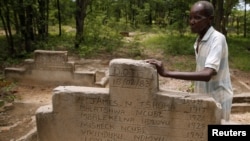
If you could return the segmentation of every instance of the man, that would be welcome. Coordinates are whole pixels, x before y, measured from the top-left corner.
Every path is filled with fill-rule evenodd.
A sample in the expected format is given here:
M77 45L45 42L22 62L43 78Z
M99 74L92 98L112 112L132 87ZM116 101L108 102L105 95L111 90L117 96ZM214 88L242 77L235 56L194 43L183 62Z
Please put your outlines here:
M194 48L196 57L196 72L172 72L165 69L162 62L154 59L149 59L145 61L156 66L157 71L161 76L165 77L169 77L178 79L189 80L195 80L195 92L198 93L211 95L215 100L221 104L222 108L222 117L225 121L229 121L230 117L232 101L233 93L232 89L229 69L228 58L228 49L226 40L224 35L217 31L213 28L212 24L214 9L212 4L207 1L198 1L191 7L189 21L190 27L192 32L197 34L198 36L194 44Z

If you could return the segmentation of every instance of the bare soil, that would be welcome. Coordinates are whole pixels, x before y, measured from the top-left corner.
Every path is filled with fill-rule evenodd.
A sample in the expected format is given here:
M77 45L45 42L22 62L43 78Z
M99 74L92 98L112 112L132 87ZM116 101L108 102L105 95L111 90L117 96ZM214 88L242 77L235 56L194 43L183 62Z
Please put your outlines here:
M19 84L14 88L16 98L14 102L9 104L5 108L2 112L0 110L0 141L16 141L25 135L30 131L36 127L35 118L35 114L37 109L41 106L51 104L53 91L55 87L41 86L31 84L27 85L23 85ZM250 93L250 90L242 87L236 80L239 80L249 87L250 87L250 72L248 73L242 72L238 70L231 70L231 73L234 79L232 79L234 88L235 94ZM191 85L190 81L179 80L175 79L165 78L160 77L159 80L160 88L175 90L182 91L189 91ZM250 113L236 113L231 115L231 120L236 123L243 124L250 124ZM123 51L119 52L120 53L114 54L105 55L103 54L99 55L98 59L100 59L102 63L107 65L104 67L108 67L108 62L113 58L118 58L124 56ZM175 56L174 60L167 60L165 63L167 68L172 68L171 64L174 64L175 61L187 61L187 58L183 59L182 57L176 58ZM154 58L162 59L161 53L152 54L148 55L148 51L144 51L145 57L150 56L154 56ZM91 66L88 67L93 67L97 66L96 61L93 63L89 63Z

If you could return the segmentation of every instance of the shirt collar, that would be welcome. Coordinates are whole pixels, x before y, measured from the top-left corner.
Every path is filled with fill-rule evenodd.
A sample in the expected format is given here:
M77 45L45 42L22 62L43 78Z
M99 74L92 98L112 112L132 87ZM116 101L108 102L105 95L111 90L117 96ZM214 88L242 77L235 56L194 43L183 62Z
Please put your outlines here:
M203 37L201 41L207 41L210 36L214 31L215 29L211 26L208 30Z

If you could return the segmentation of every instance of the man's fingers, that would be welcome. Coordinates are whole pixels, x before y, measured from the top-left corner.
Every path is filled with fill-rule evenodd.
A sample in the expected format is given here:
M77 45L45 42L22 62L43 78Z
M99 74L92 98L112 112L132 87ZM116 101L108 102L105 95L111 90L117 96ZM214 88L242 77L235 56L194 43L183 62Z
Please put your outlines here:
M158 61L154 59L148 59L144 61L148 62L146 63L151 63L156 64Z

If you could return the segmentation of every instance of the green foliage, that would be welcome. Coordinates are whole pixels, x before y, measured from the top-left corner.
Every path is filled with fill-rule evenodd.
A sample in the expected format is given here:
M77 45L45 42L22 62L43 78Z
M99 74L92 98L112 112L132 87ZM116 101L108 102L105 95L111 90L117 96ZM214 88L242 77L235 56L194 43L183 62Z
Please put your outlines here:
M0 100L2 100L8 102L13 102L15 100L16 96L15 97L14 92L13 90L16 85L12 82L11 81L7 81L2 78L0 80Z
M178 0L153 0L147 1L105 0L93 0L87 7L86 19L83 23L84 29L84 43L81 52L85 50L88 53L80 53L83 54L88 54L99 48L104 48L111 53L113 46L120 40L119 31L132 31L137 30L146 31L148 26L157 27L161 27L167 29L171 29L183 35L187 33L188 17L188 12L191 5L197 1L193 0L188 1ZM2 12L2 16L6 18L5 22L10 21L11 31L19 39L14 44L14 50L23 54L33 52L34 49L55 49L57 45L51 46L49 42L53 45L55 41L49 37L47 37L46 27L49 25L48 33L56 35L50 32L58 33L58 9L57 0L44 1L25 0L27 1L1 1L0 8ZM63 25L72 27L75 26L75 17L76 3L72 0L60 0L60 7L61 21ZM242 33L243 23L243 11L230 12L232 8L227 8L231 18L228 22L228 33ZM70 42L66 41L66 48L72 48L74 41L74 37L70 37ZM224 5L229 4L233 6L238 2L235 0L233 4L231 1L227 0ZM94 48L90 48L89 42L102 42L96 44ZM169 49L172 45L182 46L176 39L175 42L169 45ZM103 47L108 41L113 43L108 47ZM175 54L181 54L180 49L177 48L176 52L172 52ZM10 49L11 45L6 46L6 50ZM2 20L0 20L0 25L7 26L4 25ZM69 35L66 29L63 34ZM25 23L21 24L21 19L23 19ZM70 33L75 36L76 31ZM26 43L35 42L32 44L26 44ZM49 7L46 6L48 1ZM30 39L25 41L25 38ZM26 19L22 18L23 15ZM175 50L171 49L169 50L173 51Z
M131 58L140 59L143 57L143 49L144 51L143 47L141 47L140 39L141 41L140 35L135 35L134 37L133 35L133 40L128 41L130 42L125 41L127 42L124 42L123 47L126 51L127 52L127 56Z
M7 49L8 45L6 39L4 36L0 36L0 41L1 45L0 50L1 54L0 52L0 63L3 64L1 63L5 61L5 60L8 56L8 47Z
M194 83L193 81L190 86L188 88L187 92L192 93L194 93L194 88L195 90Z
M78 50L80 56L83 57L87 57L101 51L112 53L114 49L120 46L122 37L119 32L119 28L121 25L117 24L119 25L114 24L114 19L108 19L103 15L90 15L86 20L86 22L84 34L84 39Z
M180 57L182 58L180 59L173 59L175 60L173 64L173 66L174 70L181 71L195 71L196 66L196 62L194 58L196 56L190 56L184 55ZM170 59L172 59L171 57Z
M229 58L232 67L237 68L244 71L250 71L250 40L248 38L236 37L230 37L228 38L229 54Z
M27 57L29 55L26 53L21 51L14 57L10 56L8 50L8 45L5 37L4 36L0 36L0 41L1 45L0 50L1 54L0 52L0 69L4 69L2 68L12 65L18 64L22 61L20 60L23 59Z
M177 30L182 36L185 33L188 25L188 12L190 8L187 1L183 2L185 1L176 1L171 4L170 3L169 9L171 9L169 13L170 14L170 18L167 20L169 20L169 24L172 29ZM176 8L177 7L179 8Z
M183 57L190 55L194 55L194 53L193 44L195 40L195 36L193 35L189 35L181 36L174 34L158 33L156 34L152 34L150 38L145 39L142 43L144 47L154 50L158 49L162 50L165 56L177 56L184 55ZM230 66L233 68L239 69L243 71L250 71L250 39L241 37L237 37L233 36L235 37L228 37L229 55ZM195 62L191 63L187 61L177 60L179 61L175 62L174 67L181 70L184 70L190 66L193 66L190 68L194 68L195 64Z
M73 20L74 22L74 15L75 7L75 3L71 0L59 0L60 11L61 21L63 25L64 23L64 25L72 23ZM49 19L50 24L55 25L58 23L59 18L59 14L58 9L57 0L52 0L50 3L50 8L51 6L49 14L50 20Z
M167 54L174 55L193 55L194 53L193 48L193 44L195 40L195 37L191 36L183 36L171 34L157 34L148 39L143 42L144 46L151 48L158 49L162 49L167 56Z
M64 33L60 36L59 36L55 34L50 34L50 35L47 39L47 41L38 41L34 44L35 48L39 49L50 50L72 50L74 43L74 36L70 35L69 33L69 35L66 33Z
M101 52L106 53L110 53L110 54L116 49L120 46L121 42L121 41L116 38L120 38L117 36L113 36L111 35L103 37L102 38L101 34L97 35L93 34L94 35L85 36L84 41L81 45L78 50L76 50L80 56L81 57L88 57L93 56Z

